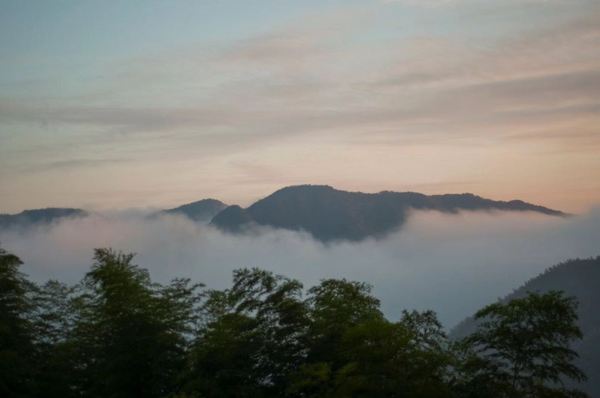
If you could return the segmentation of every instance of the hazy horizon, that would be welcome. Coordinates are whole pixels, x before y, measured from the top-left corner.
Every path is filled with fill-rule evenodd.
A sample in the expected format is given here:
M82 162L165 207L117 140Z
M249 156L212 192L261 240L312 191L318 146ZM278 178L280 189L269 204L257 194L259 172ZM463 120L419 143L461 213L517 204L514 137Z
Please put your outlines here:
M100 204L95 206L90 207L73 205L69 207L80 209L93 212L108 214L116 212L125 212L130 211L134 212L149 213L173 208L203 200L210 199L218 200L229 206L234 205L238 205L242 207L247 207L281 189L290 186L284 186L276 189L263 195L247 201L235 202L228 202L214 196L208 195L202 197L180 201L181 202L165 203L163 206L157 205L115 207L108 207ZM32 208L23 208L15 210L11 213L0 210L0 214L16 214L22 211L50 208L63 208L68 207L59 204L54 205L44 205L40 207ZM485 197L486 199L499 200L522 200L529 203L546 207L554 210L563 211L563 209L554 209L541 203L534 203L517 196L504 199ZM370 192L362 190L345 190L333 185L333 189L351 192L357 192L371 194L375 194L391 190L386 189ZM431 193L419 192L427 195L450 194L472 194L480 196L473 192L450 192L445 191ZM584 209L576 213L564 213L571 214L583 214L600 206L600 204L590 204L589 208ZM320 184L298 184L301 185L322 185ZM397 191L400 192L418 192L417 191L406 191Z

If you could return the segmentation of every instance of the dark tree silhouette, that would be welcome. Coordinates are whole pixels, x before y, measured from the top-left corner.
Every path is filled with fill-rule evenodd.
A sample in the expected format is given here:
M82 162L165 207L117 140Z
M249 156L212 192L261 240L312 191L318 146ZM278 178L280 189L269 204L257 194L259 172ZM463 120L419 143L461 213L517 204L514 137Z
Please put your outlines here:
M578 391L564 388L565 378L583 381L586 375L572 362L577 358L577 353L569 347L572 342L583 337L577 323L576 302L573 298L565 297L561 292L553 291L545 294L530 293L527 297L512 300L506 303L501 302L489 305L476 313L476 319L481 321L476 332L464 340L476 355L469 365L473 367L474 379L492 388L496 396L505 397L559 397L586 396Z
M0 248L0 396L7 397L27 397L33 392L33 358L35 354L33 340L33 328L29 317L33 308L32 296L33 286L18 269L22 262L18 257Z
M439 398L586 397L563 383L567 377L579 381L586 377L573 363L576 354L569 345L582 336L577 324L576 301L560 293L534 294L488 306L477 313L478 329L458 345L449 341L433 311L405 312L395 323L385 318L369 284L337 279L325 279L305 293L301 282L257 268L235 270L232 285L229 289L201 291L202 286L180 278L166 285L153 283L147 271L132 263L135 256L107 249L96 249L92 267L78 286L68 286L52 280L39 287L19 272L20 259L0 248L0 397L161 397L180 398L203 397L283 397L314 398L368 397Z

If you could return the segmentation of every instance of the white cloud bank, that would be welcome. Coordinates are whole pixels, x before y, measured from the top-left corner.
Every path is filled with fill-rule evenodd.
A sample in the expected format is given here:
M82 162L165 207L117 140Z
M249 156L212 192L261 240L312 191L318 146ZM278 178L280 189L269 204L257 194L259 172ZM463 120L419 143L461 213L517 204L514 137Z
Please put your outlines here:
M370 240L359 243L342 243L325 246L300 233L268 230L257 236L235 236L223 234L211 228L195 224L184 218L169 216L151 220L125 214L89 217L64 221L51 227L19 232L3 231L0 235L1 246L20 256L25 262L23 270L37 281L54 278L70 282L77 282L90 266L93 248L107 246L137 253L136 262L149 269L154 280L163 281L176 277L189 277L215 288L228 287L232 269L256 266L299 279L308 287L327 277L341 277L369 282L374 285L376 295L381 298L385 312L394 320L402 309L435 309L446 327L450 327L475 310L512 290L550 266L569 258L600 255L600 208L584 215L563 219L530 214L508 213L463 213L456 215L446 215L433 212L415 213L401 231L379 241Z

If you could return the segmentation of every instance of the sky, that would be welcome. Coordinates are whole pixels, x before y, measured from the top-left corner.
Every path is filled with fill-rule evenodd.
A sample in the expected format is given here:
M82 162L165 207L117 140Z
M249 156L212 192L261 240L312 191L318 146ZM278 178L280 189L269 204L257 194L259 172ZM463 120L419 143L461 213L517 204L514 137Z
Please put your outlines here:
M579 214L600 203L600 0L519 0L207 1L19 1L0 0L0 212L55 206L102 209L174 206L208 197L245 205L284 186L304 183L327 184L343 189L371 192L386 190L444 193L471 192L495 199L520 199Z

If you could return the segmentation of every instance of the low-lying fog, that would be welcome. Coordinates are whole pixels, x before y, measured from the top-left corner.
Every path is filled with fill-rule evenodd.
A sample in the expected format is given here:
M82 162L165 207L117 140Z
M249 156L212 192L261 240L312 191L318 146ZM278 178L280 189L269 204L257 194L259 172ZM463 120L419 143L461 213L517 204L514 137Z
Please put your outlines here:
M78 281L91 265L93 247L109 247L137 253L136 262L149 269L154 280L163 282L175 277L190 277L215 289L229 286L232 269L256 266L299 279L308 287L329 276L369 282L374 286L374 292L382 301L383 309L391 319L397 319L402 309L434 309L446 327L450 328L482 306L510 292L551 265L570 258L600 255L600 208L586 214L564 219L533 214L513 213L464 213L450 215L433 212L415 212L400 231L381 240L325 245L315 241L305 234L278 230L265 230L255 236L235 236L222 233L210 227L196 224L182 217L170 216L149 219L133 214L123 213L65 220L50 227L0 232L2 247L20 256L25 263L22 270L37 281L53 278L72 283Z

